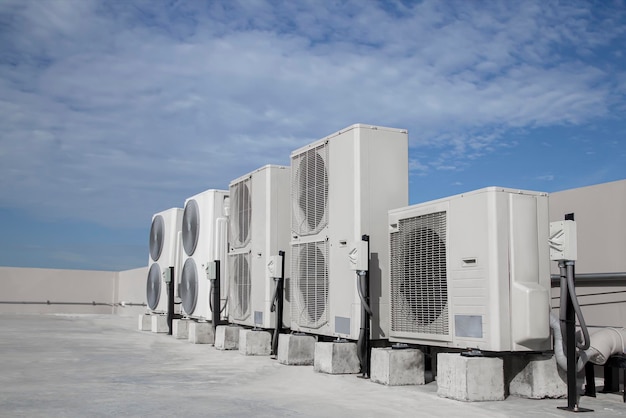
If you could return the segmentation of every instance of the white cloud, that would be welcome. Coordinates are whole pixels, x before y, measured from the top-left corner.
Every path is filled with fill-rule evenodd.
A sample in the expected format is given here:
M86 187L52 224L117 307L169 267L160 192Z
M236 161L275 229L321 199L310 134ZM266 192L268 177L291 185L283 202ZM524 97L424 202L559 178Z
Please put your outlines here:
M0 125L4 127L0 142L0 206L39 208L57 217L72 216L112 225L146 223L150 213L183 203L184 198L210 187L227 187L229 181L266 163L288 164L289 151L358 121L409 129L412 147L432 150L432 155L411 158L410 173L458 169L502 146L504 134L512 130L564 124L578 124L610 114L611 106L623 105L624 85L593 52L595 47L606 46L624 32L617 12L605 15L584 3L558 5L541 2L489 3L427 1L409 6L399 3L384 11L375 2L349 2L322 6L317 2L210 2L180 1L172 5L162 2L103 2L79 0L63 2L7 1L0 3L0 23L9 22L0 38L5 50L0 59Z

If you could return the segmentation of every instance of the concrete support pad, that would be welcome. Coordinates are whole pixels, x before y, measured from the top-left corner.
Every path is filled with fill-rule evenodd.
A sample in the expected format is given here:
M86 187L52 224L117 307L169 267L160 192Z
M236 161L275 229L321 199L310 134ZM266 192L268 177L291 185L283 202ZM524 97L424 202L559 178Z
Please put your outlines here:
M239 329L239 345L238 349L240 354L247 355L269 356L271 352L271 334L267 331L244 329Z
M373 348L371 352L371 361L370 378L373 382L391 386L410 385L422 385L425 383L424 364L424 354L418 349L413 349Z
M509 394L522 397L535 399L550 398L562 398L567 396L566 372L558 368L554 355L546 355L535 354L523 356L517 355L510 358L505 369L505 373L509 384Z
M323 373L334 374L351 374L360 372L360 363L358 359L356 343L346 342L315 342L314 361L314 371Z
M208 322L200 322L190 321L188 329L188 342L195 344L214 344L214 333L212 323Z
M504 387L504 377L503 362L502 358L484 357L464 357L459 354L447 353L439 353L437 357L437 380L438 388L437 392L438 396L464 401L487 401L504 400L505 396Z
M215 348L221 350L237 350L239 347L239 333L242 328L238 326L228 325L219 325L216 330L215 343Z
M152 315L151 320L151 331L154 333L166 333L170 330L169 329L167 322L167 316L165 315Z
M151 331L151 315L149 314L140 314L138 317L138 329L141 331Z
M316 337L306 335L284 334L279 334L277 358L280 364L291 365L313 365L315 349Z
M188 339L189 333L189 325L191 321L188 319L173 319L172 330L172 335L177 339Z

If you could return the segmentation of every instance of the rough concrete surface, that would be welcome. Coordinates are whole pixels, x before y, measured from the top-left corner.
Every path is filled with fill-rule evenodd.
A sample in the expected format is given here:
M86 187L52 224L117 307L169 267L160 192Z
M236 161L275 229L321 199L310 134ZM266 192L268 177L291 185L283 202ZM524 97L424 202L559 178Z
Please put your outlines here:
M191 321L187 319L173 319L172 326L172 334L174 338L187 340L189 333L189 324Z
M370 372L371 380L377 383L394 386L401 385L425 385L424 354L420 350L414 349L373 348L371 352L371 363Z
M152 315L151 322L151 331L154 333L168 333L169 329L167 321L167 316L165 315Z
M238 349L239 353L248 356L269 356L271 352L271 334L267 331L246 329L240 328L239 332Z
M555 407L566 405L566 400L532 400L514 397L498 402L465 403L437 397L435 382L420 386L383 386L349 375L333 375L314 373L312 367L288 367L266 357L241 356L236 351L220 351L209 345L197 345L162 334L137 331L137 317L119 317L111 315L93 315L81 316L0 314L0 417L107 417L114 416L137 417L329 417L400 417L413 416L436 417L525 417L534 416L571 417L571 413L560 411ZM621 394L598 394L598 398L582 398L581 405L597 412L588 416L626 416L626 408L621 401Z
M280 334L279 336L277 358L279 363L287 365L313 365L316 339L312 336L306 335Z
M223 350L237 350L239 347L239 335L241 327L237 326L227 325L221 325L216 328L215 344L214 345L216 349Z
M566 372L558 368L554 355L546 355L534 354L526 356L514 356L509 359L505 359L505 378L510 377L509 392L512 395L526 397L535 399L548 398L559 398L567 396Z
M214 333L212 324L208 322L202 322L190 321L188 328L188 341L193 344L214 344Z
M360 364L358 359L356 343L348 342L316 342L314 350L314 370L317 372L332 374L350 374L359 373L360 369Z
M455 353L439 353L437 360L437 370L438 396L464 401L496 401L505 399L503 362L502 358L492 357L465 357Z

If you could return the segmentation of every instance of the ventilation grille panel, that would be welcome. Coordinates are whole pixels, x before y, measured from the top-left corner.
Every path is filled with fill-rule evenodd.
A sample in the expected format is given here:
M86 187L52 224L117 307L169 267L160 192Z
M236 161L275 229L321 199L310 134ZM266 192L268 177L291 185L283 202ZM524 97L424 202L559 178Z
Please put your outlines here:
M146 288L147 304L151 310L155 310L157 307L160 299L161 285L161 272L158 263L153 263L150 267L148 274L147 281L147 290Z
M241 248L248 244L250 240L251 214L251 177L234 184L230 188L231 211L230 220L230 240L232 248Z
M164 242L165 226L163 217L160 214L154 217L151 225L149 241L149 248L150 256L153 261L157 261L160 257L163 248Z
M179 290L184 312L190 315L194 312L197 303L198 283L198 274L195 262L192 258L188 258L185 262L181 274L181 281Z
M449 336L447 273L446 268L446 212L437 212L398 221L398 231L390 235L391 259L391 303L392 309L391 328L393 332L401 332Z
M292 275L289 285L289 295L292 300L292 318L299 326L314 329L319 328L328 322L328 243L324 241L292 245Z
M302 236L315 234L322 230L328 223L328 143L326 142L316 147L310 149L292 157L292 188L292 232Z
M198 204L194 199L188 201L184 208L182 230L182 239L185 252L188 256L192 256L195 251L198 241L200 222L200 214Z
M230 313L234 320L246 320L250 315L251 294L250 259L250 253L237 254L229 255L229 263L230 261L229 271L231 287L230 306Z

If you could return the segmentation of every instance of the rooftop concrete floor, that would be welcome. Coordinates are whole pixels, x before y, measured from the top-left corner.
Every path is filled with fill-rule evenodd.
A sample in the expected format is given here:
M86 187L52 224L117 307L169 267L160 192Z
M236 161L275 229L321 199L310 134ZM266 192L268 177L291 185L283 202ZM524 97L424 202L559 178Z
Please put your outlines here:
M482 417L573 416L555 407L566 405L566 400L531 400L512 397L500 402L466 403L440 398L436 395L436 383L407 387L386 387L353 376L334 376L315 373L311 366L284 366L267 357L245 357L234 351L227 352L219 351L208 345L196 345L164 335L138 331L136 318L106 315L27 315L0 314L0 417L96 417L125 416L158 417L164 416L191 417L199 416L232 417L320 416L363 417L413 416ZM618 394L599 394L598 398L582 398L581 406L594 409L595 413L586 416L625 416L626 408Z

